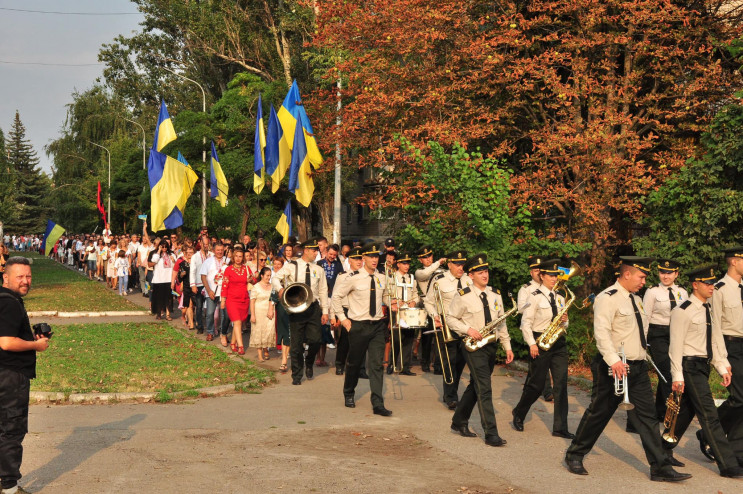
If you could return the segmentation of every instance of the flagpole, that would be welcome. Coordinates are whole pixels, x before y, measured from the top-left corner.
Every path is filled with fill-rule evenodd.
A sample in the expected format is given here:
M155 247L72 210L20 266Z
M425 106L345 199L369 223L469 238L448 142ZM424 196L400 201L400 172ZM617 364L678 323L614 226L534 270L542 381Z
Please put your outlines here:
M334 188L334 208L333 231L333 244L340 244L341 214L341 150L339 137L337 138L335 150L335 165ZM337 108L336 125L338 133L342 124L341 110L342 108L341 91L342 87L341 78L337 79Z
M111 184L111 154L108 148L90 141L87 141L91 144L100 148L104 149L108 154L108 200L107 225L110 225L111 203L111 196L110 192Z

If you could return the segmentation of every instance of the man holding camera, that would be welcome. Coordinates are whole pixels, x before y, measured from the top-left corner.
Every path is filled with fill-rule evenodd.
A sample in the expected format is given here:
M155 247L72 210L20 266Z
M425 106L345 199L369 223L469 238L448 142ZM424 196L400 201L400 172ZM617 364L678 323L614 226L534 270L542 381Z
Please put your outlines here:
M49 345L48 337L42 335L34 336L22 299L28 292L31 285L31 268L29 259L21 257L12 257L7 261L3 279L4 283L0 290L0 485L3 494L26 493L16 484L21 477L20 470L22 459L22 442L27 432L30 379L35 378L36 352L45 351ZM47 330L46 335L51 336Z

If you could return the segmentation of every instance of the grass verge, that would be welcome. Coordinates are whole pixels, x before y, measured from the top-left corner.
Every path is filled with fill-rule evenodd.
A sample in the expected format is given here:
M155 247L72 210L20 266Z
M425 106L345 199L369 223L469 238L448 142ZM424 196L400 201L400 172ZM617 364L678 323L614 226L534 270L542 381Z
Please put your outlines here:
M166 324L116 323L61 326L55 328L55 333L48 351L38 355L37 373L39 378L32 381L32 391L54 391L67 393L158 392L158 401L170 401L170 393L226 384L245 383L252 389L259 388L271 379L270 372L256 367L249 363L230 359L227 354L214 347L188 337Z
M65 268L55 261L37 254L25 252L16 254L33 259L32 272L32 287L29 293L24 299L27 311L36 311L51 310L68 312L77 311L140 310L137 306L106 287L101 282L91 281L81 273Z

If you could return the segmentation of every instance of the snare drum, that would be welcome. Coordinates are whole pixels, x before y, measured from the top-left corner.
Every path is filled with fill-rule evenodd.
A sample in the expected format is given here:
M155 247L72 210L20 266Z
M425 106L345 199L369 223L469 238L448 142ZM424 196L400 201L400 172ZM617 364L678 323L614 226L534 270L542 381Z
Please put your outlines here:
M406 307L408 308L402 308L399 312L399 322L401 329L412 329L427 328L427 312L423 309Z

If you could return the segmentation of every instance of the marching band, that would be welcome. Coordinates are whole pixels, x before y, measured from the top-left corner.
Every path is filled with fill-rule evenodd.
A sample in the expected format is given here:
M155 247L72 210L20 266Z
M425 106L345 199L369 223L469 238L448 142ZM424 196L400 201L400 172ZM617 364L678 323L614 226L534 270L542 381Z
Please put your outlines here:
M671 453L696 415L702 428L697 434L703 454L717 463L722 476L743 479L743 247L724 250L729 272L716 284L714 265L688 272L692 295L676 284L681 264L672 260L621 255L615 283L596 296L593 306L593 333L598 351L591 365L593 380L592 398L574 434L568 430L568 309L576 298L565 283L580 270L575 262L570 269L560 267L561 260L531 256L528 261L532 280L522 286L510 310L506 310L501 292L489 286L490 264L485 253L469 257L459 249L434 262L433 248L425 245L415 256L423 266L411 273L411 254L395 251L390 238L384 245L372 243L351 249L346 256L350 270L338 276L330 302L324 275L316 269L317 242L311 239L302 244L303 257L286 263L272 281L290 315L293 384L301 384L302 369L311 380L314 357L320 340L319 327L329 319L340 326L335 374L345 375L343 389L345 407L354 408L356 386L365 369L369 376L373 414L386 417L393 414L384 405L383 385L385 357L388 373L410 376L413 347L416 340L422 370L429 373L431 364L442 376L443 403L453 412L450 429L463 437L477 437L468 425L473 409L477 404L486 445L498 447L507 443L498 433L493 403L492 376L500 346L508 364L514 359L506 321L509 316L521 313L520 330L529 351L529 366L522 394L512 411L514 430L523 431L528 412L546 388L554 398L552 435L572 440L563 458L569 473L588 476L582 460L590 452L618 407L627 411L628 421L640 436L653 481L678 482L692 477L673 468L685 466ZM719 409L715 407L709 383L710 365L718 371L731 395ZM646 290L642 300L639 294L656 260L661 283ZM659 378L656 395L652 391L648 362L654 366ZM469 368L470 381L460 397L459 384L465 366ZM583 302L585 309L593 295Z

